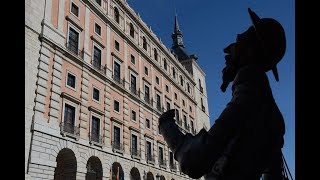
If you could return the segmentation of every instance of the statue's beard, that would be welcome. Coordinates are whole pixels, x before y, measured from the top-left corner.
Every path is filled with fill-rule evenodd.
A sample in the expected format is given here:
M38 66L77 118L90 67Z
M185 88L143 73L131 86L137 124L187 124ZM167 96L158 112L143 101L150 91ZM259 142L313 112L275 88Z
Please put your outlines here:
M223 80L222 84L220 88L222 92L225 92L229 84L229 83L233 81L236 75L237 71L237 67L231 64L227 63L226 62L226 66L223 68L222 73L222 80Z

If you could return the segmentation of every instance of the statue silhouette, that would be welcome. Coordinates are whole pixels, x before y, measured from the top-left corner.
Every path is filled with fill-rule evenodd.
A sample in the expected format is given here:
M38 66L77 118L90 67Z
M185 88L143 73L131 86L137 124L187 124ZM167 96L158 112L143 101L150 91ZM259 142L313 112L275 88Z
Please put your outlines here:
M169 147L174 152L174 157L179 163L181 171L193 178L199 178L203 175L206 179L213 180L254 180L262 178L265 180L278 180L283 179L282 170L282 154L281 150L284 142L285 124L281 113L278 108L274 99L272 93L266 72L271 69L277 81L279 81L276 65L282 58L285 52L286 44L285 33L280 23L271 18L259 18L249 7L248 12L253 24L247 31L237 35L236 42L232 43L224 49L226 64L223 72L221 89L224 93L230 82L232 82L232 98L208 132L204 129L194 136L188 133L184 134L180 131L174 121L174 108L162 114L159 118L159 127L162 134Z

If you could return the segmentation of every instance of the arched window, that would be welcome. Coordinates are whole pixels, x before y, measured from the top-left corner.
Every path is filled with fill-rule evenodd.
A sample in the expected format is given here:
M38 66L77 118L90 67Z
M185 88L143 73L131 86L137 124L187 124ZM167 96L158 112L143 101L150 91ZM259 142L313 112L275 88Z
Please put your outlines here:
M143 47L146 51L147 49L147 44L146 39L143 35Z
M132 23L130 23L130 35L133 39L134 37L134 28Z
M114 17L116 22L119 23L119 11L117 7L114 7Z
M154 48L154 58L157 62L158 58L158 54L156 48Z

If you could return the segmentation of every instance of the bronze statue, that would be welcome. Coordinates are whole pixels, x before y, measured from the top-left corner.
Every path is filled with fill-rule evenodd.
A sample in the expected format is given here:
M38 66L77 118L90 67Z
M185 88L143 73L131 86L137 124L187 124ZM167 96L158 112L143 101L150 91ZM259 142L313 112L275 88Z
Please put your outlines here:
M232 88L232 98L208 132L204 129L194 136L188 133L184 135L178 128L174 121L174 108L162 114L159 118L159 122L160 130L163 135L166 142L174 154L175 159L179 162L181 171L193 178L199 178L203 176L207 179L214 180L254 180L259 179L262 175L264 180L278 180L282 179L282 154L281 150L284 142L285 125L282 115L277 106L272 94L266 72L272 70L277 82L279 79L276 67L277 63L281 60L284 55L286 47L285 33L280 23L271 18L259 18L249 7L248 11L253 24L248 30L238 35L235 43L232 43L224 49L226 64L223 70L223 82L220 88L224 93L229 83L233 81Z

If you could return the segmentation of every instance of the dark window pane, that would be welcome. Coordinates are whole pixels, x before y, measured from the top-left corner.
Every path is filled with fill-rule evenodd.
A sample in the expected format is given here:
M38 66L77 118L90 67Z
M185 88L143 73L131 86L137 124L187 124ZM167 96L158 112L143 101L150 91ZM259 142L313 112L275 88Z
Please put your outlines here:
M67 81L67 85L73 88L75 88L75 78L76 80L75 76L69 73L68 72Z
M67 104L65 104L65 108L64 121L67 127L72 127L72 128L74 127L75 119L75 107L71 106Z
M114 110L118 112L120 112L120 108L119 110L120 106L119 108L119 102L118 101L114 101Z
M134 28L132 24L130 22L130 36L134 38Z
M101 0L95 0L96 1L101 7Z
M156 77L156 82L159 86L159 77Z
M148 69L149 68L145 67L145 74L148 75Z
M146 127L149 128L150 128L150 120L148 119L146 119Z
M166 87L166 91L169 92L169 88L167 84Z
M167 70L167 62L165 58L164 61L164 69Z
M93 88L93 99L97 100L98 102L99 100L99 90L95 88Z
M136 112L134 111L132 111L132 120L136 121Z
M135 58L132 54L131 56L131 63L134 64L135 64Z
M138 150L137 149L137 136L132 134L132 149Z
M119 42L115 40L115 48L117 51L121 51L120 50Z
M159 147L159 159L162 160L163 160L163 148L161 147Z
M119 23L119 12L117 8L115 6L114 11L114 16L117 23Z
M167 110L171 109L170 108L170 104L171 103L167 102Z
M134 90L136 90L136 77L135 76L131 74L131 86L132 90L136 91Z
M170 160L170 164L173 164L174 160L173 162L173 153L172 152L168 153L171 154L169 156Z
M71 12L78 17L79 15L79 7L77 6L73 3L72 2L71 8Z
M100 68L101 64L101 50L99 49L95 46L94 47L94 52L93 65L98 68Z
M177 108L175 112L177 113L175 114L176 120L179 120L179 110Z
M143 47L146 51L147 49L147 44L146 39L147 38L143 37Z
M95 32L100 35L101 35L101 27L97 24L95 24Z
M120 68L120 64L119 64L116 62L114 62L114 78L117 78L115 79L120 80L120 70L121 72Z
M92 136L99 137L99 136L100 132L99 134L100 128L100 119L96 117L92 116L92 134L91 132Z
M160 95L157 94L156 97L157 102L157 106L160 106L161 102L160 101Z
M119 146L120 144L120 128L115 126L114 127L114 141L116 144L117 142Z
M145 97L149 99L149 87L147 86L145 86Z
M78 54L78 45L79 37L79 33L72 28L70 28L69 31L69 39L68 46L69 50L70 50L75 53Z
M151 146L151 142L147 141L147 147L146 145L147 151L147 156L148 154L147 158L150 159L151 159L152 151Z

